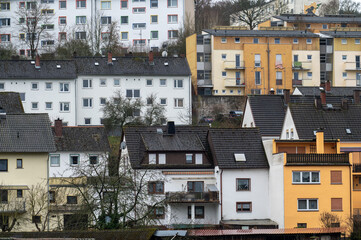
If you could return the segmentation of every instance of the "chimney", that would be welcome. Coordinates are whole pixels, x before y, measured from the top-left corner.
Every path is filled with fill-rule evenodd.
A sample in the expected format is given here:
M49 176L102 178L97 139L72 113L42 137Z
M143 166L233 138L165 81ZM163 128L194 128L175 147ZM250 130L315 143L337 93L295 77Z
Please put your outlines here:
M108 65L113 65L112 58L112 54L109 50L108 55Z
M169 121L167 124L167 133L173 135L175 134L175 126L174 121Z
M269 93L270 95L274 95L275 93L274 89L272 88L271 88Z
M59 119L55 120L55 125L54 123L55 127L55 136L57 137L61 137L62 135L62 120L58 118Z
M284 103L287 104L290 102L290 90L289 89L285 89L283 90L284 98Z
M154 56L153 51L150 51L149 54L149 63L152 64L153 64L154 58Z
M37 53L35 60L35 68L39 69L40 67L40 57Z
M356 104L360 104L360 90L356 89L353 91L354 95L353 98L354 96L354 103Z
M319 96L316 96L315 100L314 98L315 104L316 109L321 109L322 107L321 100Z
M325 153L324 152L324 133L322 129L321 129L316 132L316 153L321 154Z
M321 104L324 105L326 104L326 94L325 90L321 90L320 94L321 100Z
M341 108L344 110L348 110L348 102L347 98L342 98L341 101Z
M325 86L325 88L326 92L330 92L331 90L331 82L328 80L327 79Z

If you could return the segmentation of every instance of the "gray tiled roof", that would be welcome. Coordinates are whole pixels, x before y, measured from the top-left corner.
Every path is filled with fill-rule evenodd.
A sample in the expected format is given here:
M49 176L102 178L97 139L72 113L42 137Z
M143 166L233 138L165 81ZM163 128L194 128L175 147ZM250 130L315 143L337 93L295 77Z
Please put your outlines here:
M326 95L329 96L353 96L353 91L356 90L361 90L361 87L331 87L331 91L327 92ZM298 90L305 96L320 96L320 91L319 87L297 87Z
M77 69L78 75L110 75L141 76L187 76L191 75L191 74L186 58L171 58L173 57L166 58L158 57L154 57L154 64L152 65L149 63L148 58L140 57L123 57L119 58L116 58L112 65L108 65L107 58L76 58ZM95 64L96 61L99 65L97 67Z
M320 33L324 34L329 35L335 38L354 38L361 37L361 31L321 31Z
M0 62L0 79L76 79L76 71L75 64L73 60L40 60L40 69L37 69L33 63L32 65L30 60L4 60ZM61 67L57 69L57 65L60 65Z
M163 135L149 133L141 134L142 139L145 147L147 151L203 151L205 150L197 134L189 133L185 134L181 133L173 135L161 134Z
M202 30L212 35L217 36L224 36L255 37L302 37L315 38L319 38L319 35L310 32L291 30L293 31L287 30L226 30L211 29L207 30Z
M55 147L53 137L51 130L48 114L7 114L5 118L0 118L0 152L51 152L55 151Z
M339 139L343 141L361 141L361 105L349 104L348 110L344 110L338 107L334 109L318 109L312 104L290 104L289 106L295 124L296 130L300 139L311 139L315 138L314 131L321 128L324 129L325 139ZM347 134L346 129L351 129L351 134Z
M7 114L18 113L24 113L24 111L20 96L20 94L16 92L0 92L0 108L4 110Z
M336 16L332 16L320 17L315 15L301 14L284 14L279 16L275 16L273 17L287 22L299 22L301 21L305 23L354 23L358 24L361 23L361 17L352 16L352 15L348 16L342 15Z
M64 151L87 152L103 152L105 153L110 151L109 143L106 132L104 127L86 127L81 126L77 127L62 127L62 136L60 137L55 136L54 127L52 128L54 136L55 143L57 151Z
M218 165L221 169L248 168L267 168L269 167L267 159L263 147L261 135L258 128L225 129L219 129L211 128L209 131L209 137L211 144L212 153L215 160L215 165ZM235 159L234 154L238 154L240 153L245 154L246 160L245 162L236 162Z

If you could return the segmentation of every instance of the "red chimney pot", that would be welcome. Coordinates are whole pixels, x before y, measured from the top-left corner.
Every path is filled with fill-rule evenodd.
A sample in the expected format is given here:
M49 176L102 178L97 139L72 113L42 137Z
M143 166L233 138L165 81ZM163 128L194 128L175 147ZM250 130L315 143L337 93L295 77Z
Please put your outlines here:
M62 135L62 126L63 128L62 124L62 120L58 118L59 119L55 120L55 136L57 137L61 137Z

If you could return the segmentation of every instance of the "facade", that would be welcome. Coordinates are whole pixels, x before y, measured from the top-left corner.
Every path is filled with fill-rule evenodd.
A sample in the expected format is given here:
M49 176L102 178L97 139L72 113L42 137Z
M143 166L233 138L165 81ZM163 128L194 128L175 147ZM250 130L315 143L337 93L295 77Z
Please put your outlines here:
M122 47L128 48L132 51L142 51L157 50L161 48L164 42L170 42L178 38L179 30L183 28L185 24L194 24L194 2L191 0L156 0L124 1L74 0L46 0L39 2L39 8L46 12L47 19L38 23L47 26L40 36L38 52L46 52L53 48L63 41L74 39L80 39L93 43L96 38L100 38L102 42L106 43L111 23L116 23L116 31L119 36ZM17 12L26 10L31 11L32 6L31 2L17 1L3 1L0 16L0 31L1 39L0 44L5 45L11 43L18 49L19 55L26 56L30 56L30 49L24 29L28 19L24 19L19 22L19 18L21 18Z
M41 61L13 60L0 62L1 73L0 82L1 91L15 91L20 93L25 112L30 113L36 113L43 112L48 113L51 121L60 118L66 124L70 126L85 125L103 125L103 114L102 109L107 101L119 92L122 96L134 99L141 99L146 105L146 100L151 94L155 95L157 100L165 107L165 117L178 123L188 123L191 115L191 90L189 66L184 58L142 58L131 57L113 58L109 54L108 58L78 58L74 60L47 60ZM138 114L143 117L143 109Z

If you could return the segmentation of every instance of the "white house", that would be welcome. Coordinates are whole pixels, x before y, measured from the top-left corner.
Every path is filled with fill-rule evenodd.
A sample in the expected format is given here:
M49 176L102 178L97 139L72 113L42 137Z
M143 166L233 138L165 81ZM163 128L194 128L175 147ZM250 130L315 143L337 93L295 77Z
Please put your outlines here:
M48 113L51 121L59 118L63 120L64 125L74 126L81 125L101 125L103 117L102 109L105 103L119 91L122 96L130 98L140 98L145 104L147 99L152 93L156 96L159 103L165 107L165 117L169 120L174 121L178 124L188 124L191 118L191 84L189 67L185 58L153 58L151 54L149 58L131 57L112 58L110 53L108 58L77 58L73 60L48 60L40 61L37 57L36 61L18 60L0 61L0 91L11 91L20 92L25 112L30 113ZM141 108L139 115L144 114Z

